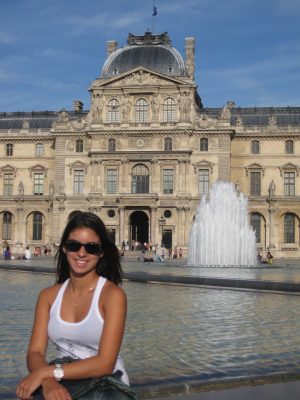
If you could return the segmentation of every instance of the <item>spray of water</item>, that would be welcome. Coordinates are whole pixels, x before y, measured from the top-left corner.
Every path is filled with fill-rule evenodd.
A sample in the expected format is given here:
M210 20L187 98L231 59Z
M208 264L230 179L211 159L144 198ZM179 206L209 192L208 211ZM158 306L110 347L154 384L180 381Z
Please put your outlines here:
M249 224L248 219L248 202L246 197L242 193L237 194L232 183L219 181L212 185L210 199L203 196L199 205L196 211L195 219L190 231L188 264L195 266L251 266L256 265L256 244L255 233Z

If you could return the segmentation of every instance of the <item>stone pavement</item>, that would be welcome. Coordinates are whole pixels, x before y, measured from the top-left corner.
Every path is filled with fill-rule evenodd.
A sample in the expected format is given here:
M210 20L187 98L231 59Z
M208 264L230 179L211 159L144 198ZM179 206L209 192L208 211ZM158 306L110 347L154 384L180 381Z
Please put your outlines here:
M219 390L215 390L207 392L196 393L185 395L179 395L173 394L166 397L161 397L151 398L154 400L204 400L300 400L300 381L293 381L291 382L286 382L267 384L229 389Z
M271 376L255 379L249 378L224 382L215 382L215 384L208 384L195 382L192 384L164 385L153 387L136 388L140 399L167 400L175 399L176 400L279 400L300 400L300 376L287 376L277 377ZM40 256L35 257L31 260L13 260L7 261L0 257L0 268L18 269L36 272L54 272L54 261L53 257ZM133 262L135 257L125 257L123 261L125 273L130 265L136 273L145 274L145 266L148 271L150 268L142 263ZM184 265L187 260L170 260L164 264L169 276L174 275L179 268L180 264ZM282 266L293 265L300 266L300 260L280 260L277 264ZM175 268L167 268L173 266Z

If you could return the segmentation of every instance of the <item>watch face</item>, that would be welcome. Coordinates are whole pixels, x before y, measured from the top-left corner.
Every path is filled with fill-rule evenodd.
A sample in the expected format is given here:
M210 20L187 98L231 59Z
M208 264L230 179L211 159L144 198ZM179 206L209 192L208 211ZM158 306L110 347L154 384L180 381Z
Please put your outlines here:
M64 372L61 366L62 365L56 365L54 370L53 373L55 379L59 381L60 380L64 377Z

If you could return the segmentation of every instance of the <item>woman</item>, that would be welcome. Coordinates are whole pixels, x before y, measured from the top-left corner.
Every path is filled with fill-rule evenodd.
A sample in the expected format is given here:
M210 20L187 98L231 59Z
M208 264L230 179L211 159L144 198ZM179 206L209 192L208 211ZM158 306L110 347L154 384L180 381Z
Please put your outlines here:
M99 217L92 213L86 212L80 212L71 218L66 227L56 256L57 266L57 284L41 291L36 306L35 319L27 356L29 375L20 382L16 391L18 398L29 400L38 387L45 397L32 397L48 400L68 400L72 398L69 389L65 387L67 382L78 382L84 384L86 378L91 378L107 376L117 371L121 377L120 386L128 388L128 379L119 352L124 331L126 314L126 296L123 290L118 286L121 282L122 274L117 247L110 241L105 226ZM48 343L48 339L54 343L58 351L58 357L69 357L66 362L57 362L53 365L47 363L45 358ZM124 397L122 392L116 399L135 398L134 394L130 397ZM83 396L78 398L89 399ZM97 399L103 397L90 397Z

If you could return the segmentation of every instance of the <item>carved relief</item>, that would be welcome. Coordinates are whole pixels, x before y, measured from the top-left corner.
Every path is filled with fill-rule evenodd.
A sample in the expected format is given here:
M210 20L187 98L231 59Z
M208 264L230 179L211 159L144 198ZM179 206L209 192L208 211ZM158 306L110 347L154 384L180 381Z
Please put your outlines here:
M74 141L70 139L71 140L67 140L65 144L65 150L68 151L74 151Z
M151 139L148 137L141 137L137 138L129 138L129 147L131 147L141 149L152 146L151 145Z
M138 85L136 84L142 85L146 84L153 85L165 85L166 81L158 77L157 76L141 70L140 71L130 74L122 79L113 82L108 86L116 87L123 86Z
M194 119L193 123L195 128L207 128L211 127L214 123L215 121L211 118L208 117L206 113L202 113L204 114L197 114Z
M277 120L276 116L270 116L269 119L269 125L273 126L277 125Z
M199 139L196 137L192 137L194 138L191 138L190 144L191 148L195 150L199 149Z
M72 127L76 130L82 130L84 129L86 124L85 120L81 119L77 119L79 120L72 121Z
M68 112L64 109L63 109L58 113L58 117L57 121L60 122L68 122L69 118L69 116Z

